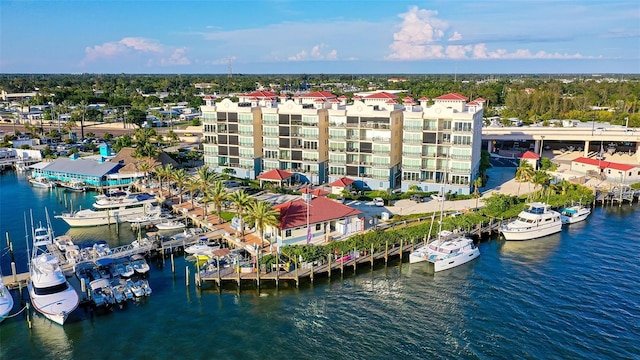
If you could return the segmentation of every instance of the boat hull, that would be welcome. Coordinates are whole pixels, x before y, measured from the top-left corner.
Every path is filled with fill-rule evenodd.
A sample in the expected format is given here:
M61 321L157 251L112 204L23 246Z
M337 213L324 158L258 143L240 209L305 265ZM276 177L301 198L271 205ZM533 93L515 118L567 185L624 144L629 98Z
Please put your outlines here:
M500 230L506 241L522 241L531 240L543 237L557 233L561 231L562 227L562 222L558 221L550 225L544 226L538 226L527 228L504 229Z
M66 222L70 227L85 227L107 225L124 222L144 214L144 208L135 208L122 211L114 211L108 214L102 212L96 212L86 215L78 215L77 213L72 215L64 215L56 216Z
M65 322L70 314L77 308L79 301L79 297L76 291L69 285L65 291L56 293L51 295L36 295L32 282L27 285L30 296L31 302L35 310L39 312L47 318L60 325L64 325Z
M479 249L477 247L472 250L448 259L442 259L435 261L427 260L428 265L428 269L434 272L438 272L451 269L458 266L465 264L479 257L480 255Z

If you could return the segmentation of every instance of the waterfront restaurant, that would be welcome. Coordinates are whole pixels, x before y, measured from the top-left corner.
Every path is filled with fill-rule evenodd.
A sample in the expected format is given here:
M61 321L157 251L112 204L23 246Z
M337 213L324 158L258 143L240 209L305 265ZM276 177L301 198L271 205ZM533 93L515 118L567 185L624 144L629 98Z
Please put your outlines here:
M30 168L34 177L45 177L51 180L67 182L84 182L86 185L94 187L101 187L109 185L107 179L109 175L117 174L118 170L122 165L117 162L106 162L99 160L77 158L75 155L70 158L62 157L50 162L42 162L32 165Z
M341 239L363 231L364 224L361 218L362 212L322 196L311 198L308 205L304 198L298 199L274 206L273 209L280 212L280 224L276 227L267 227L265 231L265 238L276 241L279 246L295 244L320 243Z

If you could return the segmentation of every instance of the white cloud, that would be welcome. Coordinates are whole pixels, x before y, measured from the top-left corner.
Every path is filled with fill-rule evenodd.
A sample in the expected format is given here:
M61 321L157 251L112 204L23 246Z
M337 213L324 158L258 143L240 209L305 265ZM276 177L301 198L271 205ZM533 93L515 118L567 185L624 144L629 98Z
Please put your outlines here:
M328 52L324 50L328 47L323 43L311 47L313 48L308 52L304 49L292 56L288 56L287 59L290 61L317 60L337 60L337 50L333 49Z
M457 60L462 59L580 59L585 57L579 53L572 54L564 53L540 51L535 52L528 49L519 49L512 51L504 49L489 50L485 43L444 46L444 34L449 26L447 22L437 18L438 12L433 10L420 9L416 6L411 6L408 12L399 15L402 21L397 32L393 36L393 41L389 47L391 52L385 59L392 60L408 60L449 59ZM446 41L459 41L464 37L460 32L455 31Z
M186 48L174 48L160 44L154 40L140 37L126 37L116 41L108 42L90 47L85 47L85 56L81 63L83 65L93 62L116 59L125 56L140 54L147 56L147 64L150 65L154 63L158 63L163 66L182 65L188 65L192 62L185 56Z
M457 41L462 40L462 34L458 33L460 32L455 31L453 35L447 40L450 41Z

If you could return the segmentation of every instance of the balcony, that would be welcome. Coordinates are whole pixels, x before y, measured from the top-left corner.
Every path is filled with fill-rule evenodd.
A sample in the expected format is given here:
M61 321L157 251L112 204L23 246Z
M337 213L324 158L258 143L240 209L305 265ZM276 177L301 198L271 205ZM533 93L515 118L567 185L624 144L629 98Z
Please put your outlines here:
M304 157L303 156L302 161L309 162L317 162L318 160L318 158L314 158Z
M470 174L471 172L471 170L469 169L457 168L453 168L449 170L451 171L450 172L454 174Z
M389 163L383 163L375 162L371 165L375 168L388 168L390 167Z
M375 154L389 154L390 152L390 150L388 149L381 150L379 149L373 149L372 153Z
M452 159L461 160L471 160L471 155L458 155L453 154L451 157Z
M316 122L302 122L302 126L306 126L317 127L318 125L318 123Z
M341 153L345 152L345 148L329 148L329 151L334 152L341 152Z
M345 127L346 125L347 124L343 123L330 122L329 125L331 127Z
M403 129L404 131L408 131L421 132L423 130L422 127L416 126L404 126Z
M317 138L315 139L319 138L319 134L307 134L303 133L299 135L300 137L307 138Z
M346 135L331 135L330 133L329 138L330 139L338 139L342 140L346 139Z
M329 163L334 164L346 164L346 159L336 158L338 159L331 159L330 158Z
M410 144L422 144L422 139L408 138L407 139L403 139L403 143Z
M360 127L364 128L381 129L390 129L390 125L389 124L379 123L362 123L361 122Z
M242 124L251 124L253 123L253 119L239 119L239 121L238 122Z
M346 126L348 128L359 128L360 126L360 124L358 123L347 123Z
M376 141L385 143L389 143L390 142L390 138L384 137L372 137L371 139L372 141Z
M403 164L402 167L404 169L418 169L418 170L422 168L423 167L419 164Z
M346 151L349 152L358 152L360 151L356 148L347 148Z
M422 153L410 152L403 152L402 155L408 157L421 157L422 155Z

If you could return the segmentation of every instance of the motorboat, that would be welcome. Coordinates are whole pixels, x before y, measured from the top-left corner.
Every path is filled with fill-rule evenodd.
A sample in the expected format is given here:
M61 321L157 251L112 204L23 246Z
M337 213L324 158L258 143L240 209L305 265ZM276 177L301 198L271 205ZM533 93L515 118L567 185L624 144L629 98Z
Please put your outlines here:
M68 235L61 235L63 236L59 236L54 239L54 242L58 248L61 252L65 252L66 251L68 247L70 247L74 246L74 244L70 236Z
M147 280L142 279L137 281L138 286L143 290L144 296L149 296L152 294L152 290Z
M175 234L170 237L170 241L176 241L181 240L185 242L186 243L190 242L195 237L200 236L204 234L204 231L200 228L186 228L183 232L176 234Z
M207 238L203 238L196 243L184 249L184 252L189 254L196 255L196 254L201 255L206 255L211 256L214 250L220 249L220 246L217 244L212 244L208 243Z
M562 227L562 221L558 212L550 209L550 205L540 202L527 204L527 209L521 211L516 219L502 226L499 230L507 241L515 240L529 240L550 235L561 231Z
M84 182L80 181L71 181L67 182L59 182L58 185L66 190L74 192L82 192L86 191L86 187Z
M14 302L13 298L10 292L4 283L1 274L0 277L0 323L5 320L13 308Z
M126 262L121 262L116 264L115 265L116 269L119 276L126 278L133 276L135 273L135 271L133 267L130 263Z
M130 280L120 279L118 284L113 287L118 289L116 290L122 292L126 300L130 300L134 298L134 295L130 288L127 285L127 281L129 281Z
M145 214L158 211L157 207L152 206L156 203L156 199L153 194L141 193L139 194L131 194L121 197L106 197L97 199L94 203L91 209L86 209L68 213L64 213L55 217L64 220L70 227L83 227L105 225L127 221Z
M149 273L148 272L150 268L145 259L142 255L137 254L132 256L131 257L131 265L136 273L143 275L147 273Z
M586 219L591 213L591 209L582 205L576 205L569 207L565 208L560 211L561 220L563 224L570 224L582 221Z
M71 246L66 246L65 249L64 255L66 260L68 264L74 264L80 261L80 251L78 246L77 245L73 245Z
M422 261L427 261L429 268L432 272L437 272L450 269L461 265L471 261L480 256L479 248L474 244L472 239L462 236L458 236L447 240L437 240L417 249L410 253L410 263L414 263Z
M186 227L186 226L183 222L175 221L169 221L165 222L159 223L155 225L158 230L168 230L181 229Z
M125 295L125 291L129 291L128 290L125 285L123 285L119 283L116 284L111 286L111 291L113 295L115 303L121 304L125 302L127 300L127 296Z
M107 307L115 303L115 299L109 280L104 278L102 278L91 281L89 285L92 303L93 302L97 308L102 306Z
M56 186L56 182L52 181L45 177L37 176L39 177L30 177L28 181L33 186L39 188L46 188L50 189Z
M142 226L149 226L158 224L167 220L167 218L161 211L157 211L152 213L136 217L128 220L129 224L131 225L132 229L136 229Z
M127 287L135 297L141 297L145 296L145 291L146 290L142 289L141 284L130 279L126 279L126 285Z
M58 258L47 251L47 245L53 244L53 233L50 223L48 213L46 213L47 221L47 226L44 232L39 228L36 236L36 229L32 228L32 235L33 241L32 254L29 265L30 277L30 281L27 285L31 303L35 309L49 319L58 324L63 325L67 318L77 307L79 303L79 295L69 283L59 265Z
M107 241L98 241L93 245L93 249L96 257L104 257L108 256L112 254L112 251L106 242Z

